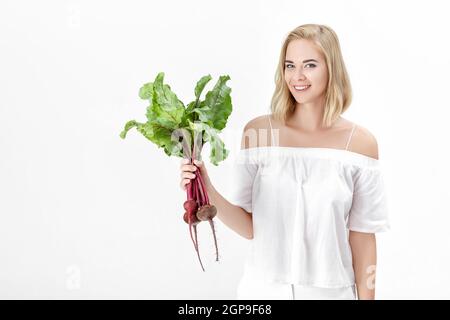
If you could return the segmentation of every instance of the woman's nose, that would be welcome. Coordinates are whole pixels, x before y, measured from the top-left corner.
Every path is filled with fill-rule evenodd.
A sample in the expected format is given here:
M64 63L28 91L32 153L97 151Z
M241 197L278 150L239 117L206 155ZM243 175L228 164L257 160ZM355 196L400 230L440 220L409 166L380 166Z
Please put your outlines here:
M300 80L305 80L305 76L303 72L303 69L297 69L300 71L297 71L296 76L297 79Z

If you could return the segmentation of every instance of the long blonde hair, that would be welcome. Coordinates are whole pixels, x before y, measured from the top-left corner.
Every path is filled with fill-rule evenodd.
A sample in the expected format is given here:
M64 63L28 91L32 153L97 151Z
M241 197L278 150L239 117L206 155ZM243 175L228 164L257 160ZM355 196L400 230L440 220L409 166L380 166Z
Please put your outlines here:
M318 46L324 55L328 71L328 82L326 92L325 107L322 122L323 126L329 127L350 105L352 98L352 92L349 77L343 59L338 38L335 32L329 27L325 25L313 24L304 24L289 32L283 43L275 76L275 83L276 87L271 100L270 108L274 118L284 123L287 119L295 111L296 101L289 90L284 78L284 62L288 45L291 41L300 39L311 40Z

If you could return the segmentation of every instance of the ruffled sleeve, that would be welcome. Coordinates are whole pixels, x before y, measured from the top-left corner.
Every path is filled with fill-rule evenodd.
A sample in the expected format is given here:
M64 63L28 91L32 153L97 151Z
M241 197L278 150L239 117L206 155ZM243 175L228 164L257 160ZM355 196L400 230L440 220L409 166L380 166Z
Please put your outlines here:
M354 189L352 205L349 214L347 225L348 229L359 232L372 233L387 231L390 227L388 213L388 207L386 191L383 176L379 166L359 168L354 179Z
M232 172L233 176L233 182L232 186L230 202L235 205L239 206L249 213L252 212L252 203L253 185L258 167L256 159L249 154L249 149L241 149L238 154L233 164L233 168Z

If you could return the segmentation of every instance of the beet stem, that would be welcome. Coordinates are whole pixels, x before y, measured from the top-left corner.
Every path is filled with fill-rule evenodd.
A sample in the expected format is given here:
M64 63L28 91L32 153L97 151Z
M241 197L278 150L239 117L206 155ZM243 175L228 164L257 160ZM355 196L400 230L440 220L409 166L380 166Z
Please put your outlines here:
M210 204L209 202L209 198L207 193L205 185L201 174L198 174L200 184L202 189L204 193L205 199L206 204ZM198 169L197 171L199 171Z
M197 204L197 207L200 207L201 205L201 201L199 189L199 184L197 178L197 176L193 181L195 188L195 196Z
M199 206L200 207L206 204L206 198L205 193L202 187L200 180L200 174L199 176L198 185L200 193L200 202L201 202Z
M193 199L192 186L192 182L190 181L187 185L187 200L191 200Z
M200 200L199 207L205 204L209 204L209 200L203 180L202 176L200 172L200 169L197 167L198 170L196 170L197 172L196 177L198 177L199 184L202 192L202 196L203 196ZM194 138L193 148L192 155L192 163L194 163L195 157L196 143L196 139ZM203 146L202 144L201 147L199 151L201 154L201 150Z

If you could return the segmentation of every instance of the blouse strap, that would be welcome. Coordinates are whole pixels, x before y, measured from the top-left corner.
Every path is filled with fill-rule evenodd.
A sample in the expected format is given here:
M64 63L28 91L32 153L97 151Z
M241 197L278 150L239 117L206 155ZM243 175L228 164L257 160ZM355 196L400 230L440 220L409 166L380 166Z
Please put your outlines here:
M271 120L270 117L270 113L268 116L268 118L270 126L271 137L272 141L271 139L271 145L270 143L271 147L274 141L275 141L274 138L272 130L273 131Z
M352 137L356 126L356 123L354 123L350 134L349 136L345 150L348 150L348 147L350 143Z

